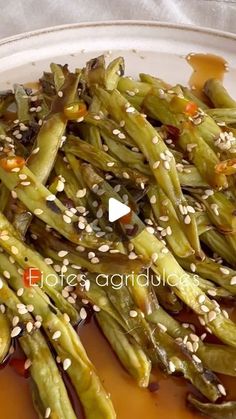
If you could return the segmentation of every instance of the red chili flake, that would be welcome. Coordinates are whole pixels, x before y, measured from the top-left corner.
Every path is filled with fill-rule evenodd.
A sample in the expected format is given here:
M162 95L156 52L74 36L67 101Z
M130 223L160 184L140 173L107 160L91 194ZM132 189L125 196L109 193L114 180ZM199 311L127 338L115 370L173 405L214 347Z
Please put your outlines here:
M25 360L21 358L14 358L10 360L9 365L13 368L16 373L22 377L27 378L29 377L29 370L26 370L25 367Z

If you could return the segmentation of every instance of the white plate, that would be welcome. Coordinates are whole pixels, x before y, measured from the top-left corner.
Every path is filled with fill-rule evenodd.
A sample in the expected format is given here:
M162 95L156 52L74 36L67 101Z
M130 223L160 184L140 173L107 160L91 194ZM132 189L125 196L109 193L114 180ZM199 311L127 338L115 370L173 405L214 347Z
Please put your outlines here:
M172 83L178 82L187 83L192 70L183 57L190 52L212 53L223 56L229 63L229 71L225 78L226 87L236 96L236 36L232 34L194 27L167 24L155 22L129 21L120 21L118 22L108 22L77 24L56 27L28 33L5 39L0 42L0 89L5 89L16 82L22 82L33 81L39 78L43 71L49 67L50 62L67 63L73 68L83 66L86 60L104 52L112 58L118 55L124 56L126 61L126 74L134 76L143 71L156 75Z

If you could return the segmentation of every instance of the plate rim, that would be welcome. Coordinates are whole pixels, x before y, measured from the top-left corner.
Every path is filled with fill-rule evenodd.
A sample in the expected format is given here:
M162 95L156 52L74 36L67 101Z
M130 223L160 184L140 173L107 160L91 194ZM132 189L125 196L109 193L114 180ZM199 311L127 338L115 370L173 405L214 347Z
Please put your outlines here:
M49 33L53 33L60 32L73 29L86 28L108 27L131 26L163 28L170 29L174 29L191 32L195 32L207 35L211 35L231 40L236 41L236 34L231 32L214 29L207 27L198 26L187 24L177 24L172 22L168 22L151 20L106 20L104 21L85 22L75 23L71 23L42 28L31 31L25 32L0 39L0 47L6 45L16 42L31 38L36 38Z

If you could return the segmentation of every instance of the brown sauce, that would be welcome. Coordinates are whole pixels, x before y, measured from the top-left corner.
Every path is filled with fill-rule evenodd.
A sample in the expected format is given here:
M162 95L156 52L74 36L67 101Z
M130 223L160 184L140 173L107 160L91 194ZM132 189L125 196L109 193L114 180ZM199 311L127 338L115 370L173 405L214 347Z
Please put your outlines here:
M191 53L187 55L186 60L190 65L194 69L189 80L189 85L194 94L200 98L204 99L203 87L206 81L211 78L215 78L219 80L223 80L225 72L227 71L227 67L228 63L225 59L219 56L211 54L199 54Z

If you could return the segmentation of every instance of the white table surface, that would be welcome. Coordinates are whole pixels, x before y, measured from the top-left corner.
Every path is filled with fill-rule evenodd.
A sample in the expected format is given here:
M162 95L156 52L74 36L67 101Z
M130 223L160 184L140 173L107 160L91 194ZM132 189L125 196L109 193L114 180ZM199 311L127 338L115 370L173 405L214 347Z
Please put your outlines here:
M203 26L232 32L236 32L236 0L0 0L1 13L0 38L28 31L45 27L69 23L108 20L122 20L126 19L141 20L153 20Z

